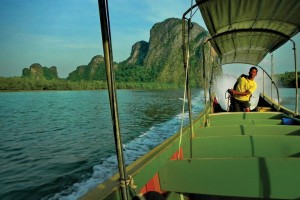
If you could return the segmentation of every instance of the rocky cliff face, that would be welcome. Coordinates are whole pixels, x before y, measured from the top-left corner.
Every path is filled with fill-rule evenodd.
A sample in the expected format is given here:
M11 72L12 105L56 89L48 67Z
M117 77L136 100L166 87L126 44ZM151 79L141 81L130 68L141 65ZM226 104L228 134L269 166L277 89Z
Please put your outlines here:
M104 57L99 55L95 56L94 56L88 65L82 65L77 67L75 71L71 72L67 78L67 79L72 81L87 80L105 80L105 70Z
M47 67L43 67L38 63L34 63L28 68L24 68L22 71L22 77L32 78L38 80L46 79L47 80L58 79L57 67L53 66L49 68Z
M177 19L168 19L164 21L156 24L155 24L150 31L149 47L149 51L144 62L146 67L156 66L160 66L162 67L169 63L174 63L174 59L178 60L177 56L182 57L181 54L182 35L181 32L181 20Z
M149 50L144 62L146 67L154 67L156 66L161 68L161 73L159 74L158 81L163 82L182 82L184 78L183 62L182 43L182 21L179 19L171 18L159 23L155 24L152 28L150 32L150 41ZM193 24L193 28L191 32L190 39L190 52L191 52L190 56L192 60L197 60L194 66L190 66L199 70L197 70L200 74L202 59L202 55L199 53L203 46L203 41L206 39L207 33L204 29L197 24Z
M145 41L139 41L132 46L132 50L129 58L125 61L126 65L144 65L144 61L149 49L149 43Z
M141 75L145 76L140 80L151 80L147 77L152 76L155 81L162 83L183 83L185 76L183 65L182 40L182 23L180 19L171 18L155 24L150 31L150 37L149 42L141 41L134 44L129 58L122 62L116 64L116 68L117 78L121 76L134 76ZM190 77L195 79L194 84L201 84L201 80L198 78L202 75L203 67L203 58L202 54L203 44L209 34L202 27L197 24L193 23L193 27L190 34ZM74 71L70 73L67 79L75 81L78 80L106 80L105 75L104 60L102 56L95 56L87 66L80 66ZM118 80L129 80L133 81L139 79L123 79ZM148 76L144 74L149 72ZM210 66L206 66L209 70Z

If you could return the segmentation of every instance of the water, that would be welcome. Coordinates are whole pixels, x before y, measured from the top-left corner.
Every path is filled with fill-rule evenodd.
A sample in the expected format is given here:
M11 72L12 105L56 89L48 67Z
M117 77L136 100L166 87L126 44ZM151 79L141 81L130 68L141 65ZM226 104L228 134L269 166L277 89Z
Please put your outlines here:
M52 91L50 92L10 92L0 93L0 189L0 200L21 200L32 199L55 200L59 199L64 200L77 199L91 188L107 179L117 171L117 166L110 112L107 91ZM131 163L180 129L183 91L179 90L159 91L119 90L118 97L120 120L120 127L123 138L125 159L127 164ZM280 89L282 105L294 111L294 103L295 89ZM193 94L193 113L199 113L203 108L203 92L196 90Z
M6 92L0 93L0 180L0 199L4 200L49 199L76 199L82 195L91 188L108 178L117 171L115 151L107 91L51 91L49 92ZM180 113L182 109L182 90L157 91L119 90L118 97L120 120L120 127L123 138L125 158L127 165L156 146L179 130L181 121ZM203 93L194 90L193 103L193 111L198 114L203 108Z
M280 104L290 110L294 112L295 112L295 106L296 102L295 100L296 92L295 88L280 88L279 91ZM273 99L277 100L277 94L275 89L273 92ZM300 96L298 95L298 101L300 104ZM298 94L299 94L300 90L298 88ZM299 107L298 109L298 114L299 112Z

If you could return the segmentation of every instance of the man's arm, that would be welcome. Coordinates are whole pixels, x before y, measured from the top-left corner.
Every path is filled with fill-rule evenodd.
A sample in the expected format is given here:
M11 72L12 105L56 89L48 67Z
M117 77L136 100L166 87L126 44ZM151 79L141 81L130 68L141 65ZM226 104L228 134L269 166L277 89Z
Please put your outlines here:
M239 92L233 89L230 89L228 90L230 94L234 95L238 95L245 96L249 94L250 94L252 93L248 90L244 92Z

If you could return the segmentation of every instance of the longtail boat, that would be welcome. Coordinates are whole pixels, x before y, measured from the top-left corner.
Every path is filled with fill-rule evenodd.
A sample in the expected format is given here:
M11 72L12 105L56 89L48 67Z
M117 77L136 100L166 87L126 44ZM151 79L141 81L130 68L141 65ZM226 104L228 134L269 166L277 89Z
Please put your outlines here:
M287 42L291 41L296 56L295 43L290 39L300 31L300 0L196 0L196 4L187 8L182 18L183 30L183 41L184 69L188 79L189 63L189 52L187 35L189 35L191 19L186 16L195 10L199 10L210 34L207 44L211 46L220 65L235 63L243 63L258 66L261 70L270 79L277 93L278 100L268 96L264 92L260 94L258 104L249 112L229 112L225 109L220 108L212 87L207 84L208 92L205 108L197 117L192 117L191 110L189 82L187 78L184 95L188 100L189 115L190 119L189 124L146 154L128 166L124 164L121 135L119 129L118 110L115 91L109 19L107 0L98 0L99 6L103 45L106 63L110 102L118 161L119 172L81 197L85 200L100 199L106 200L147 199L186 200L203 199L300 199L300 121L298 113L298 82L296 57L295 62L296 91L295 110L292 111L280 105L278 90L272 78L260 64L267 54L271 53Z

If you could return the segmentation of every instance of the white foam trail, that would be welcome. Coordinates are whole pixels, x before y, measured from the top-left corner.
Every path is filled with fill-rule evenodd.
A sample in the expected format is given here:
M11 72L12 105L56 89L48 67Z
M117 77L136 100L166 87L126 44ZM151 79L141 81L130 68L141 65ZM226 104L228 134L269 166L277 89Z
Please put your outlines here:
M124 153L126 164L127 165L133 162L145 154L178 131L179 131L181 123L181 118L182 114L180 113L173 118L168 121L161 124L158 124L152 127L147 131L140 134L141 135L128 143L123 145L124 149ZM111 157L103 159L102 163L93 167L93 172L92 176L88 179L84 181L75 184L70 188L62 192L56 194L48 200L73 200L77 199L93 188L97 185L103 182L117 172L117 160L116 155L111 156ZM192 113L200 113L203 109L203 100L204 102L203 91L198 94L192 99ZM184 124L187 124L188 120L188 115L187 111L184 115Z

